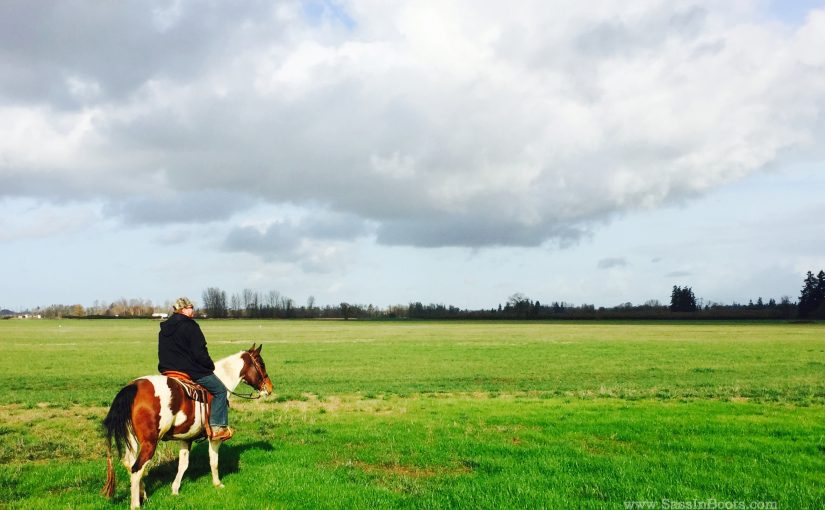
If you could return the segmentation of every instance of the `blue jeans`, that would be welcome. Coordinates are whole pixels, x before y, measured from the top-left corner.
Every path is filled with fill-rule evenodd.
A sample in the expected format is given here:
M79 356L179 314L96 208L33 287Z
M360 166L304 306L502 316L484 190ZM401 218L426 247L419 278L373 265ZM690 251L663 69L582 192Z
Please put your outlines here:
M228 402L227 389L217 376L211 374L195 380L200 384L206 388L213 396L209 424L213 427L224 427L228 426Z

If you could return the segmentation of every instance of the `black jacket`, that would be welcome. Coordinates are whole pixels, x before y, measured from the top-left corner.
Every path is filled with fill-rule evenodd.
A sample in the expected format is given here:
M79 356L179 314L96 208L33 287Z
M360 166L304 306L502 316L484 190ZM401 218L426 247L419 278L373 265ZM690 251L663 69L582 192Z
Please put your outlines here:
M205 337L196 321L182 314L176 313L160 324L158 348L159 372L170 370L185 372L193 379L197 379L213 373L215 366L207 350Z

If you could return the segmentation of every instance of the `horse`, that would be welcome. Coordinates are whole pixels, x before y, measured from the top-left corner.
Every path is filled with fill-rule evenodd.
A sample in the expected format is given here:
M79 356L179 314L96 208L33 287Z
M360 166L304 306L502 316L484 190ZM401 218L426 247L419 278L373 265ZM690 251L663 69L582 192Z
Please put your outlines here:
M115 493L115 477L112 459L112 447L113 441L124 466L131 474L131 509L139 508L147 496L143 480L144 473L155 452L158 442L162 440L178 440L180 445L178 471L172 485L172 493L178 495L181 481L189 463L189 454L193 440L204 437L208 439L210 464L213 486L223 488L218 472L218 451L222 441L209 439L206 430L206 405L189 398L181 383L165 375L149 375L135 380L120 390L116 396L103 423L107 445L107 479L101 493L110 499ZM273 392L273 387L260 354L262 346L257 347L253 344L252 348L215 361L215 374L232 393L242 380L264 397Z

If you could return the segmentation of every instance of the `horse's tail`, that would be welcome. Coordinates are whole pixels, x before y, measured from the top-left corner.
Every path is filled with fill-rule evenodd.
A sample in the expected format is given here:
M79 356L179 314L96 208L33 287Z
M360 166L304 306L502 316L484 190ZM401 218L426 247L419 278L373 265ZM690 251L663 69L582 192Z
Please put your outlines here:
M104 486L101 490L101 494L107 498L112 498L115 492L116 484L116 479L113 464L111 452L111 448L108 448L107 453L107 475L106 482Z
M112 459L112 447L113 441L119 457L123 456L124 448L131 448L129 437L133 432L131 413L138 387L134 384L130 384L121 389L112 403L108 413L103 422L107 448L107 480L101 492L104 496L111 498L114 494L115 488L115 477Z

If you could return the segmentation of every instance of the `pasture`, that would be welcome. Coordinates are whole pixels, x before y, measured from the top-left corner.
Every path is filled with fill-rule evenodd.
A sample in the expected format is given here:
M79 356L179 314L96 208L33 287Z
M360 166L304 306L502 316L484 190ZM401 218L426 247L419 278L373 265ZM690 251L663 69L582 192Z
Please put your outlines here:
M150 509L485 508L658 508L717 503L716 508L825 508L825 324L673 323L598 323L258 321L201 321L212 354L217 359L259 343L276 391L268 400L246 401L233 398L230 419L238 434L221 448L222 491L211 487L205 444L196 445L179 497L169 491L177 460L174 445L161 445L146 479ZM132 378L156 372L156 322L147 320L0 321L0 508L128 508L128 478L118 464L118 491L112 503L98 495L105 477L105 451L99 424L116 392Z

